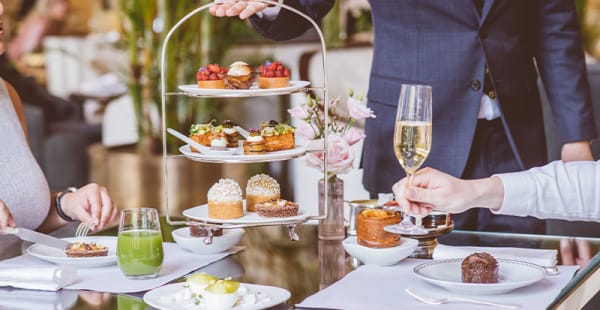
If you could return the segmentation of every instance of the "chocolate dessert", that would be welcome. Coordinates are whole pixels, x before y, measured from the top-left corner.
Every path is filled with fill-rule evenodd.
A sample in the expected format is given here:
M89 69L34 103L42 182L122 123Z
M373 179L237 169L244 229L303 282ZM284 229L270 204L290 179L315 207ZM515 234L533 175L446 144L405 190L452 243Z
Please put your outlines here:
M194 237L204 237L208 236L208 230L206 227L199 225L190 225L190 235ZM212 235L216 237L224 235L223 234L223 230L220 228L213 228L212 231Z
M462 283L497 283L499 278L498 273L498 263L494 257L488 253L482 252L480 253L474 253L466 257L461 263L462 277Z
M282 199L275 199L268 201L264 202L256 203L255 207L258 215L262 217L284 217L297 216L299 207L297 203L289 201Z
M107 256L108 252L108 247L100 245L93 243L75 242L70 244L65 251L67 257L77 258L86 257L90 257Z

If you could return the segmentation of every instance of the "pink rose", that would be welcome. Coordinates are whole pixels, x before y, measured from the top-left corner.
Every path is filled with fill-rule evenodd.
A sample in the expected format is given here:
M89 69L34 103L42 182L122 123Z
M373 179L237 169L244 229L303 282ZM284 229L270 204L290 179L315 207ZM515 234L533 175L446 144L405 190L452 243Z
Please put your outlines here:
M363 139L367 135L365 135L363 130L356 127L350 127L343 137L347 142L347 143L351 146Z
M319 131L318 129L314 127L315 126L304 121L299 123L296 129L296 134L300 137L308 140L312 140L316 138Z
M352 167L354 156L349 144L341 137L333 135L328 138L328 152L327 156L328 172L335 174L340 174L349 172L354 167ZM323 153L319 152L310 152L306 157L308 166L322 170L323 170ZM320 140L313 140L308 144L308 149L323 149L323 141L319 139Z
M351 117L356 120L362 120L368 118L375 118L373 111L364 104L357 100L353 98L349 98L347 101L347 106L349 113L350 117Z
M306 105L303 104L299 106L289 109L288 108L288 112L292 117L303 120L307 119L309 116Z

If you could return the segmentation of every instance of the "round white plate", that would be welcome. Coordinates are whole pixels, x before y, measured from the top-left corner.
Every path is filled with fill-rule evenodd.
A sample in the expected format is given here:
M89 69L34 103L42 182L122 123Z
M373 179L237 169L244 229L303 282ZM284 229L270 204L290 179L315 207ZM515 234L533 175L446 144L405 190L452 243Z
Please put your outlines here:
M496 283L462 283L461 272L461 266L462 258L455 259L439 260L421 264L415 267L413 271L419 277L433 284L444 288L453 292L465 294L499 294L508 292L523 287L527 286L543 279L546 273L543 267L531 263L513 260L503 259L497 259L498 265L499 281Z
M71 258L67 257L65 251L39 244L33 244L27 248L27 253L37 258L61 265L67 265L75 267L81 267L85 268L106 266L114 264L117 262L116 250L117 246L117 237L107 236L97 236L95 237L69 238L61 238L64 240L71 242L79 241L87 243L94 242L100 245L107 246L109 250L107 256L93 257Z
M252 284L241 283L241 286L245 286L251 294L260 292L268 297L268 300L264 300L258 304L250 305L239 305L231 308L237 310L253 310L264 309L272 307L287 301L290 298L291 294L288 290L277 287ZM184 287L185 283L173 283L154 289L144 294L143 299L148 305L160 310L178 310L183 308L182 305L175 302L165 302L164 297L172 296L185 289ZM191 308L200 310L205 308L201 306Z
M307 149L303 146L297 146L292 149L278 151L268 152L258 155L241 155L237 153L231 154L225 154L213 153L207 154L191 151L189 145L184 145L179 148L180 152L189 159L199 161L217 161L215 162L227 161L254 162L261 162L295 158L304 155Z
M304 220L309 216L307 212L300 207L298 211L298 215L290 217L261 217L255 212L250 212L244 211L244 216L233 219L215 219L208 216L208 204L204 204L199 206L184 210L182 215L196 220L224 224L259 224L269 222L283 222L293 220ZM246 201L243 199L243 207L246 211Z
M204 241L205 237L196 237L190 235L190 227L185 227L174 230L171 234L178 245L185 249L198 254L211 254L223 252L238 243L242 237L245 231L241 228L229 229L224 229L222 236L214 236L211 244L205 244Z
M199 88L197 84L191 84L179 85L178 87L181 91L195 95L210 96L233 97L260 96L274 95L291 93L305 88L311 84L307 81L295 81L289 80L289 87L264 89L258 88L257 84L252 85L249 89L219 89Z
M356 258L366 265L389 266L397 263L412 254L417 247L418 241L414 239L403 237L401 238L401 242L398 246L386 248L371 248L358 244L356 236L350 236L343 241L342 245L348 254Z

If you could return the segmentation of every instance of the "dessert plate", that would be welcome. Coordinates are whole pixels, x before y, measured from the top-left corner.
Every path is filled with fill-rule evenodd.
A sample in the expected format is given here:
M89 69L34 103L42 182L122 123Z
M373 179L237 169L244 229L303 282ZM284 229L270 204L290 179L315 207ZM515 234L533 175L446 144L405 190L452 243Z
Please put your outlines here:
M342 244L347 253L361 261L364 265L389 266L395 264L412 254L417 247L419 241L409 238L401 238L401 242L398 246L386 248L371 248L358 244L356 236L350 236L344 240Z
M211 245L203 242L205 237L195 237L190 234L190 227L184 227L173 231L172 235L176 243L183 248L197 254L214 254L223 252L239 242L245 232L243 228L229 229L224 229L222 236L213 236Z
M162 310L196 309L200 310L207 309L201 305L196 305L188 303L184 304L187 301L177 301L171 297L176 295L185 290L185 283L173 283L152 290L143 295L143 299L147 304L157 309ZM288 290L282 288L262 285L241 283L241 287L245 287L248 291L248 294L260 294L262 298L253 304L238 304L230 309L241 310L256 310L269 308L285 302L290 298L291 294Z
M219 89L199 88L197 84L191 84L179 85L178 88L182 91L194 95L210 96L231 97L265 96L285 94L301 90L310 85L310 82L306 81L295 81L289 80L289 86L281 88L277 88L261 89L255 84L248 89Z
M303 220L309 217L308 212L299 207L298 215L290 217L261 217L255 212L250 212L244 211L244 216L233 219L213 219L208 216L208 204L204 204L183 211L183 215L196 220L224 224L258 224L270 222L283 222L293 220ZM243 199L243 207L246 211L246 201Z
M117 237L107 236L99 236L95 237L65 238L61 239L71 242L79 241L87 243L95 242L95 243L109 247L108 256L71 258L66 255L65 251L39 244L34 244L28 247L26 251L29 254L37 258L60 265L66 265L85 268L106 266L114 264L117 262L116 250L117 246Z
M413 270L416 275L428 282L456 293L473 295L500 294L530 285L543 279L546 273L543 267L527 262L497 258L499 279L498 283L462 283L461 272L461 263L463 259L459 258L458 259L438 260L418 265Z
M207 154L195 152L191 152L189 144L179 147L179 151L186 157L192 160L206 162L245 162L249 163L256 162L263 162L290 159L302 156L306 153L306 148L303 146L297 146L292 149L279 151L269 152L259 155L240 155L239 152L244 152L239 149L238 153L228 154L223 154L213 153Z

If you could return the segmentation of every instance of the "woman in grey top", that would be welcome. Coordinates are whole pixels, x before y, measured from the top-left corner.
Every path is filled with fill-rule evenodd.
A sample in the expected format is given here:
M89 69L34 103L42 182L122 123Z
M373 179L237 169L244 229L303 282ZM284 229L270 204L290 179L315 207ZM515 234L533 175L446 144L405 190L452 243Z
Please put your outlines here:
M77 190L73 189L61 194L57 200L55 195L50 193L46 179L31 152L26 137L26 127L20 99L12 86L0 79L0 235L5 226L18 226L45 232L50 232L64 225L70 220L78 220L88 223L94 223L93 230L100 229L116 220L119 211L111 200L104 187L93 184L89 184ZM0 55L5 52L2 24L4 8L0 1Z

